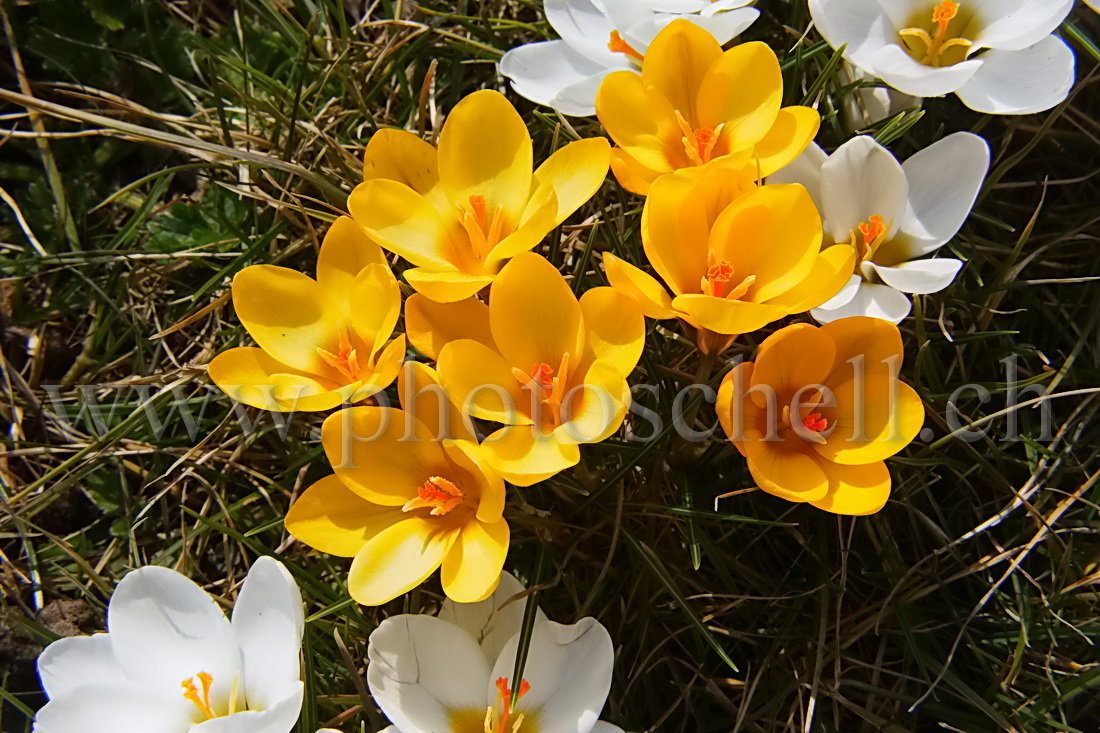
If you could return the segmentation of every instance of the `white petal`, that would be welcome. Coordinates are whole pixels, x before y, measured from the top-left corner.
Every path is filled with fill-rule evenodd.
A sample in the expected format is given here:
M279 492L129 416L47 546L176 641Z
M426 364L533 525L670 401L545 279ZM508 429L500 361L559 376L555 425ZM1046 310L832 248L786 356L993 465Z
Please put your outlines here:
M303 701L304 685L301 681L296 681L288 691L288 695L271 707L262 711L247 711L206 721L190 729L187 733L290 733L299 717Z
M1074 82L1075 70L1074 52L1057 36L1048 36L1037 44L1017 51L988 50L981 55L982 67L967 83L958 89L958 95L965 105L976 111L991 114L1028 114L1048 110L1065 100Z
M241 588L232 616L232 626L241 649L246 697L250 710L266 710L287 696L287 688L300 680L300 653L304 623L302 598L298 586L282 563L268 557L261 557L253 564Z
M707 14L743 7L749 4L753 0L649 0L645 5L656 12L677 13L690 13L701 12Z
M1056 30L1072 9L1073 0L967 0L969 7L982 22L981 30L973 40L975 48L993 48L1007 50L1019 50L1035 44Z
M918 256L930 252L947 242L958 232L971 210L989 168L990 154L988 145L983 138L968 132L958 132L940 140L910 157L902 166L908 182L908 208L899 228L913 240L912 256Z
M645 18L652 16L655 12L649 3L636 0L598 0L602 4L612 26L622 32L625 39L627 29ZM639 52L644 52L644 49L635 47Z
M878 0L878 4L889 17L893 26L897 29L901 29L907 27L910 23L913 17L916 3L912 0ZM931 13L930 8L928 14L930 21Z
M868 69L891 86L907 94L920 97L940 96L956 91L977 73L983 62L979 60L970 60L944 67L935 67L921 64L899 45L893 43L879 49L867 60L853 58L859 65Z
M648 47L660 32L674 20L685 19L706 30L721 44L725 44L748 28L759 16L759 11L751 8L743 8L738 10L712 15L691 15L687 16L668 14L655 14L631 25L624 35L638 51Z
M881 49L897 40L896 30L891 20L875 0L809 0L810 14L818 30L834 49L846 44L845 57L869 71L868 61Z
M597 721L589 733L624 733L622 729L612 724L602 721Z
M227 703L230 690L241 669L239 646L230 623L213 598L184 576L166 568L148 566L129 573L118 585L109 603L107 625L116 657L130 679L139 680L152 687L178 693L181 682L205 671L213 677L211 700L215 708Z
M88 684L121 684L129 681L117 661L108 635L100 633L89 636L80 636L59 639L50 644L40 655L37 662L38 672L44 689L49 699L56 699Z
M510 79L513 87L518 94L538 104L553 106L555 98L563 89L583 81L598 73L605 71L606 67L580 54L563 41L557 40L522 45L506 52L499 63L499 72ZM594 101L595 93L594 89L590 102Z
M749 4L753 0L710 0L702 10L701 13L705 16L716 14L737 8L743 7Z
M857 294L864 281L860 275L853 274L848 281L837 294L820 306L817 310L830 311L850 303Z
M829 157L819 145L812 143L792 162L767 178L767 184L780 183L796 183L805 187L819 210L825 217L821 181L822 177L821 168Z
M374 699L389 719L405 733L430 733L452 729L449 714L453 710L484 710L487 706L486 688L489 683L489 665L473 637L454 624L426 615L403 614L384 620L370 635L368 650L368 684Z
M84 686L62 697L54 698L36 713L34 733L184 733L194 721L192 715L201 717L195 707L179 696L160 695L136 684L104 684Z
M811 311L812 318L822 323L828 323L843 318L857 316L868 316L890 321L896 324L905 318L911 310L912 304L906 295L888 286L862 282L854 298L848 303L837 308L828 310L820 308Z
M904 293L919 294L926 294L938 292L949 286L962 266L962 261L949 258L921 260L902 263L892 267L888 267L870 263L873 269L886 285Z
M614 53L607 47L610 40L610 33L617 28L605 11L592 0L545 0L544 9L547 20L567 44L580 53L603 66L612 66L621 62L621 54Z
M585 618L571 626L549 622L536 624L523 674L531 688L517 703L516 712L538 711L539 733L587 733L595 724L604 705L610 688L614 661L613 643L606 629L593 618ZM508 641L489 678L493 681L500 677L512 678L518 642L518 636ZM495 695L496 690L491 681L488 692Z
M490 666L495 663L506 642L521 630L522 620L527 602L526 598L511 603L501 608L508 599L524 590L524 586L509 573L505 571L496 590L488 599L475 603L456 603L449 598L444 600L438 618L460 627L472 636L479 644ZM537 623L547 620L541 609L536 609Z
M608 68L562 89L551 102L552 106L564 115L575 116L591 116L595 114L594 102L600 85L605 77L620 70L620 68Z
M907 183L902 167L890 152L869 136L857 136L839 147L821 167L821 190L823 217L828 223L828 231L835 242L849 242L851 232L873 215L881 216L892 233L901 222L906 209Z

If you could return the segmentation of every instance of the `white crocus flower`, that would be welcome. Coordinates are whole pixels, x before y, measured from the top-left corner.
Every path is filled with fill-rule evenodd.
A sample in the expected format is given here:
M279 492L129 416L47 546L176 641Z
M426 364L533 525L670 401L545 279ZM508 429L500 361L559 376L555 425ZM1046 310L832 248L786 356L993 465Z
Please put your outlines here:
M46 647L38 661L39 674L49 701L37 714L33 730L38 733L289 733L299 716L303 700L299 658L303 629L303 610L300 592L287 570L274 559L260 558L251 568L241 588L230 622L214 599L185 576L163 567L150 566L135 570L122 579L111 598L107 613L108 633L60 639Z
M1053 32L1068 15L1074 0L840 0L809 0L810 11L818 30L834 48L846 44L846 59L904 93L920 97L939 96L954 92L970 109L989 114L1025 114L1046 110L1065 100L1074 80L1074 53Z
M707 30L722 44L744 31L759 15L759 11L744 6L752 0L544 0L546 18L562 39L523 45L505 53L499 64L500 73L511 79L515 92L532 101L555 108L565 115L588 116L595 114L595 97L603 78L616 71L627 70L637 71L649 45L662 29L677 18L686 18Z
M908 294L926 294L941 291L952 282L963 263L949 258L922 259L949 241L958 232L970 212L989 167L989 147L978 135L959 131L918 152L902 164L870 136L854 137L828 156L814 143L797 160L768 179L768 183L800 183L807 188L822 214L825 246L849 242L856 250L856 268L849 282L837 295L810 313L817 321L825 323L849 316L870 316L898 323L912 310Z
M369 637L368 685L375 700L393 724L384 733L623 733L618 727L598 720L611 686L614 651L608 631L593 618L585 618L570 626L550 622L539 609L515 709L508 708L520 629L526 600L499 607L524 587L506 572L496 591L486 600L468 605L445 600L438 617L406 613L386 619Z

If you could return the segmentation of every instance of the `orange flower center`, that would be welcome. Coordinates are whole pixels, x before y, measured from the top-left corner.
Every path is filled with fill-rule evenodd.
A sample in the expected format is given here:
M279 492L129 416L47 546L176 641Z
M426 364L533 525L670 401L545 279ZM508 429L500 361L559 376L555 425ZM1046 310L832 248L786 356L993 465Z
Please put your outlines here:
M571 358L569 353L564 353L556 371L549 365L545 363L537 363L533 365L529 374L517 368L512 369L513 376L525 387L533 385L538 392L541 402L556 408L561 405L567 385Z
M958 14L960 4L951 0L944 0L933 9L929 29L918 27L905 28L899 31L910 54L922 64L938 67L949 66L964 60L972 44L970 40L961 37L949 38L948 27ZM954 53L945 55L950 49L957 49Z
M493 706L488 707L484 721L484 733L517 733L522 725L525 716L521 713L512 721L511 698L513 690L508 687L508 678L500 677L495 682L498 692L497 699ZM521 679L517 700L523 697L530 689L530 685L526 679ZM500 715L494 726L494 720L498 706L500 710ZM508 726L511 721L511 727Z
M617 30L612 30L610 34L610 39L608 45L608 49L615 53L622 53L639 62L644 61L644 56L635 49L623 39Z
M789 405L783 405L782 416L779 431L780 435L786 438L793 433L803 440L822 444L826 444L826 436L822 434L829 428L828 421L821 413L812 413L803 419L795 421Z
M739 300L745 295L755 282L756 277L752 275L744 278L734 287L729 286L734 277L734 270L732 265L728 260L718 259L714 250L710 250L708 257L708 267L707 274L700 280L701 293L731 300Z
M803 426L807 429L814 432L822 432L828 428L828 421L818 413L813 413L803 420Z
M457 204L458 217L460 222L467 234L473 251L479 260L484 260L497 244L503 239L504 221L503 205L499 205L493 210L491 220L488 216L490 212L485 197L481 195L471 195L468 199L468 205Z
M318 354L327 364L335 369L345 378L350 381L359 381L361 373L361 367L358 361L357 352L351 342L346 325L342 321L338 324L339 340L337 352L328 351L319 347L316 350Z
M876 252L887 239L889 232L889 227L881 215L871 215L866 222L860 222L855 231L850 232L850 242L855 249L857 256L855 266L855 274L863 274L863 264L872 261Z
M402 507L403 513L422 508L431 508L431 516L444 516L465 501L465 494L450 481L438 476L432 476L419 488L417 497L406 502Z
M713 159L715 148L718 142L725 123L721 123L714 129L707 127L693 128L679 110L675 110L677 121L683 134L682 141L685 152L690 162L697 166L703 165Z

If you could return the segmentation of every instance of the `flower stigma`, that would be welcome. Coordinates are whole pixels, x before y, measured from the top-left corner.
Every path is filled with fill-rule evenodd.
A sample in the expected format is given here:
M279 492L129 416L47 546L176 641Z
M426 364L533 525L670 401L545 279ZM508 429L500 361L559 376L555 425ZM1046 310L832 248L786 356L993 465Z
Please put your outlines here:
M213 680L212 676L203 670L195 675L182 681L181 686L184 698L195 705L207 721L221 716L213 708L210 697ZM232 715L238 711L238 686L239 678L235 676L230 692L230 696L226 715ZM197 686L195 682L196 678L200 682ZM198 690L201 685L201 694Z
M745 295L755 282L756 277L751 275L743 279L734 287L730 288L729 285L734 275L733 265L727 260L718 258L713 248L708 254L708 265L707 274L700 280L701 293L730 300L738 300Z
M465 494L450 481L438 476L432 476L419 488L417 497L406 502L402 507L403 513L422 508L431 508L431 516L444 516L465 501Z
M508 687L508 679L500 676L495 683L498 690L497 698L494 704L487 709L484 721L484 733L517 733L524 721L525 717L521 712L508 728L512 712L510 705L513 690ZM521 679L518 691L517 700L523 697L530 689L530 685L526 679ZM494 726L494 718L498 707L502 708L499 719Z
M521 370L516 368L512 369L513 376L525 387L532 385L538 390L541 402L556 408L561 405L567 385L571 355L567 352L563 355L556 372L551 366L545 363L537 363L532 366L530 374L525 373Z
M615 53L622 53L639 62L644 61L644 56L635 49L622 38L618 30L611 30L608 49Z
M361 372L356 350L351 342L346 324L341 321L338 323L339 341L338 349L335 353L318 347L316 350L319 356L330 366L337 370L342 376L351 381L359 381Z
M493 211L491 221L488 217L489 210L484 195L471 195L468 199L468 206L457 204L459 220L468 236L472 249L479 259L484 260L493 249L501 241L504 225L504 214L502 205L498 205Z
M822 444L826 443L826 436L822 434L828 429L828 420L819 413L812 413L796 425L792 418L790 405L783 405L781 423L779 433L784 437L792 431L804 440Z
M686 155L693 165L697 166L705 164L712 159L714 150L722 133L725 123L721 123L715 128L693 128L679 110L675 110L676 119L683 133L682 141Z
M920 27L911 27L900 30L899 34L905 39L910 52L920 63L936 67L949 66L964 60L968 50L972 45L972 41L961 37L947 38L948 25L956 18L959 8L959 3L952 0L944 0L933 9L931 32ZM951 48L961 49L961 55L956 54L954 60L945 60L942 55ZM919 51L923 51L923 57L918 57ZM916 43L910 44L909 39L913 39Z

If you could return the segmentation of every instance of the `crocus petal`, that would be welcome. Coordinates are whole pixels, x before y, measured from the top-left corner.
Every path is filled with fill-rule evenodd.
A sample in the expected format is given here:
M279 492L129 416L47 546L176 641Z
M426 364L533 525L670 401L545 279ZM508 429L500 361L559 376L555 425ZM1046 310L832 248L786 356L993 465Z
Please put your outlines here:
M902 165L908 184L908 206L899 228L906 236L898 240L907 243L894 253L894 242L889 243L876 253L875 261L891 264L927 254L948 241L958 232L971 210L987 173L990 161L989 146L983 138L967 132L959 132L946 137L913 155Z
M503 479L491 469L478 442L474 440L446 440L441 442L449 459L460 470L466 473L477 485L477 491L480 495L476 515L478 521L487 524L495 523L502 518L505 501L505 485Z
M506 261L522 253L528 252L538 244L555 225L558 209L555 189L549 185L540 185L534 192L522 214L519 227L496 245L485 258L483 269L489 272L497 272Z
M824 311L833 310L849 303L857 294L864 281L860 275L852 274L848 280L836 295L832 297L816 309Z
M416 420L424 425L433 440L476 440L460 411L459 406L452 402L442 385L438 372L422 363L410 361L405 363L399 378L398 394L404 411Z
M552 104L562 115L586 117L596 115L595 102L599 88L606 76L630 67L629 62L622 65L605 69L599 72L565 87L554 97Z
M304 622L302 597L297 584L283 564L269 557L259 557L250 569L242 586L232 613L231 623L241 649L244 677L244 691L250 710L267 710L279 704L300 681L300 655Z
M741 45L724 54L719 43L710 33L686 19L678 19L669 24L654 40L646 52L646 60L642 67L642 80L645 86L657 91L693 126L714 128L725 119L729 119L734 128L740 124L739 110L753 108L757 102L755 78L748 92L749 98L744 107L739 106L727 117L721 117L722 108L712 109L708 106L715 98L720 104L741 96L729 93L728 83L731 78L748 83L741 75L748 69L758 73L762 68L752 62L758 46L768 47L761 43ZM704 81L731 55L735 58L729 75L720 73L720 80L708 84ZM723 81L722 94L716 94L712 86ZM769 76L760 82L765 87L773 81Z
M846 47L846 56L858 65L870 69L866 61L875 51L896 39L896 31L893 23L878 2L863 0L809 0L810 13L816 27L832 48Z
M507 219L514 222L518 220L530 194L533 163L532 142L526 126L519 114L503 95L493 90L482 90L466 96L456 105L447 118L439 137L438 158L440 182L452 201L466 204L472 196L482 196L489 212L501 206Z
M530 686L529 691L517 702L516 713L537 713L539 733L574 733L591 730L604 706L610 688L614 663L614 648L608 631L594 619L590 617L568 626L549 621L535 626L523 674ZM501 677L509 679L513 675L519 639L517 635L508 641L493 668L486 691L492 696L496 691L493 681Z
M819 145L812 143L792 162L768 177L767 183L792 184L799 184L806 188L819 211L824 211L822 195L822 177L821 168L829 157ZM826 231L829 225L826 220Z
M793 502L804 502L820 500L828 493L829 481L819 462L810 455L799 450L788 447L783 440L772 442L755 436L742 444L750 473L760 488L768 493Z
M545 0L544 5L544 12L549 23L565 42L591 60L605 67L619 64L625 61L621 54L613 53L608 47L611 33L615 26L605 9L592 0Z
M763 138L756 143L753 151L754 163L752 173L761 178L769 176L790 164L811 144L819 129L821 120L820 114L813 108L801 106L791 106L780 109L771 128Z
M453 727L452 712L457 711L479 711L483 717L487 705L485 689L489 682L490 666L472 636L458 626L428 615L402 614L385 619L371 634L368 649L367 682L374 700L399 730L407 732L450 731Z
M369 238L361 226L348 216L340 216L332 224L325 236L317 259L317 282L324 291L338 298L349 292L356 277L367 265L373 264L386 266L386 261L379 245Z
M78 636L59 639L50 644L40 655L37 662L38 673L44 689L49 699L56 699L69 694L79 688L93 684L122 684L128 681L114 654L108 634L97 633L90 636Z
M448 598L460 603L471 603L483 600L489 596L497 586L507 553L510 539L508 524L503 519L491 524L476 521L466 523L462 528L458 539L443 559L441 571L442 587Z
M817 508L837 514L862 516L878 512L886 503L889 497L891 486L890 473L883 461L861 465L846 466L827 462L822 464L830 483L828 493L821 499L810 502Z
M743 8L730 12L694 15L688 19L711 34L722 46L746 30L759 16L759 11L753 8ZM679 16L671 14L654 14L640 20L630 26L627 32L630 38L637 39L647 47L659 33Z
M524 253L511 260L497 277L490 292L490 323L495 343L508 364L526 371L536 364L546 364L556 370L564 354L581 355L584 342L582 314L578 301L557 269L544 258L534 253Z
M556 192L557 210L553 226L557 226L590 199L601 186L608 173L612 148L605 138L590 138L569 143L550 156L534 173L535 185L548 185Z
M870 216L881 216L889 229L887 236L891 236L901 223L906 212L909 185L902 166L890 152L869 136L858 136L841 145L821 166L822 202L829 233L834 242L852 242L852 234L856 232L859 224L867 221Z
M635 299L645 316L657 319L675 318L676 314L672 309L672 298L661 284L654 278L635 266L610 253L604 253L603 260L606 275L613 288L629 295Z
M863 317L851 317L833 321L822 326L819 330L833 341L836 351L833 370L824 382L827 386L847 381L861 372L865 378L877 375L896 378L900 370L903 354L903 345L900 332L896 326L882 319ZM858 359L860 372L856 372Z
M666 150L666 144L678 145L683 134L677 125L673 106L665 97L655 90L647 88L640 75L632 71L620 71L607 76L599 88L596 100L597 115L612 139L633 162L656 175L672 171L674 167L669 155L683 156L683 151ZM619 176L619 182L630 190L634 190ZM616 171L616 160L613 155L611 168Z
M361 270L350 285L350 290L344 299L345 323L354 335L370 348L372 354L377 352L389 339L400 316L401 302L400 287L388 266L384 264L369 264Z
M947 258L907 262L891 267L881 266L871 262L870 265L885 284L904 293L923 294L939 292L951 284L963 263L958 260Z
M813 444L814 451L825 460L844 465L857 465L877 462L893 456L913 440L923 425L925 412L922 401L913 389L895 379L879 375L873 375L861 380L855 379L831 387L837 406L822 411L834 424L825 444Z
M992 49L981 55L981 68L963 85L958 88L957 94L966 106L976 111L991 114L1029 114L1048 110L1065 100L1074 82L1075 74L1075 54L1064 41L1052 34L1032 46L1016 51Z
M435 270L425 267L406 270L404 274L406 281L419 293L432 300L442 303L451 303L470 298L494 280L490 275L473 275L454 270Z
M438 303L418 294L414 294L407 299L405 305L406 332L413 346L434 361L445 344L460 339L469 339L477 341L491 348L495 346L493 342L489 324L489 310L485 304L474 298L443 304Z
M205 721L189 729L188 733L291 733L300 714L304 695L304 684L300 681L295 681L286 686L281 697L273 706L261 711L247 711Z
M178 691L181 682L205 671L213 678L211 702L215 707L227 704L231 688L242 668L239 647L230 622L212 597L183 575L163 567L147 566L127 574L119 583L109 602L107 624L116 658L130 679L139 680L153 688Z
M348 589L351 596L362 605L381 605L407 592L421 583L438 568L458 537L459 531L453 522L439 521L435 518L409 516L384 530L367 542L353 560L348 577Z
M612 152L611 169L620 186L627 191L642 196L647 196L653 183L663 173L647 167L621 148L614 148ZM668 169L668 166L662 163L662 167Z
M1005 50L1020 50L1036 44L1055 31L1072 9L1073 0L968 0L968 8L978 17L984 20L973 42L975 48L989 48Z
M53 699L37 712L34 725L34 733L118 733L122 731L140 731L144 733L178 733L189 730L193 721L192 713L198 714L197 709L180 695L159 694L143 685L105 683L83 686L59 698ZM163 689L179 689L180 679L171 686Z
M452 222L443 216L432 201L401 182L381 178L367 181L355 187L348 199L348 206L353 218L362 226L369 236L386 249L416 265L441 269L454 269L461 258L452 237Z
M605 361L595 361L586 371L582 382L572 388L563 398L562 407L563 420L568 420L554 432L563 431L570 440L580 443L594 443L603 441L618 429L630 404L630 389L618 366Z
M803 281L790 290L769 301L770 304L784 307L790 313L803 312L820 306L834 297L850 282L856 257L854 248L846 244L838 244L827 248L819 253L814 262L813 270Z
M609 287L598 287L585 292L579 300L585 326L585 355L577 367L583 372L594 360L602 360L616 368L623 377L627 377L637 364L644 346L645 326L643 314L637 301L626 294Z
M441 446L433 440L427 428L402 410L385 407L356 407L340 411L328 417L322 425L322 441L326 454L336 473L345 486L373 503L399 507L416 496L417 488L432 476L445 475L450 466Z
M213 382L234 400L251 406L273 411L302 411L323 410L338 406L350 397L355 385L338 385L327 380L323 382L310 375L278 362L261 349L253 347L239 347L220 353L208 364L208 373Z
M475 603L457 603L447 597L443 602L437 618L457 625L476 639L489 664L495 663L506 642L521 630L522 620L527 602L526 598L508 603L509 599L525 590L523 585L509 572L504 571L496 588L488 598ZM539 607L536 611L537 623L546 622L545 614Z
M846 303L830 309L818 308L812 310L811 314L814 319L822 323L828 323L838 319L859 316L865 316L883 319L897 324L908 315L912 306L910 299L904 294L888 286L864 282L861 281L853 297Z
M556 434L538 434L535 426L518 425L503 427L490 435L482 445L487 459L492 467L511 483L520 486L530 486L577 464L580 459L579 449L575 442L558 440Z
M604 721L597 721L590 730L589 733L624 733L623 729L619 728L619 727Z
M507 424L530 423L532 393L524 391L512 371L511 365L494 350L479 342L468 340L460 340L447 343L440 352L438 363L441 383L453 402L460 407L463 413L473 417Z
M895 88L907 94L920 97L938 96L957 91L975 76L985 61L983 56L981 60L974 59L965 61L949 66L937 67L921 64L899 45L891 44L877 50L870 58L869 70ZM864 62L856 60L862 66Z
M343 557L354 557L371 538L407 516L398 507L373 504L346 487L336 475L330 475L313 484L291 505L284 522L285 529L299 541L322 552Z
M702 327L715 332L728 335L738 335L754 331L789 314L787 310L781 306L720 298L708 295L699 295L694 294L677 296L673 301L673 308L685 314L695 323Z
M578 52L562 39L521 45L506 52L499 62L499 72L511 80L513 89L524 98L546 106L555 106L556 99L563 91L603 71L605 67ZM566 114L585 116L594 114L595 88L586 106L579 109L560 110Z
M791 399L796 392L809 385L822 384L832 368L836 354L834 342L818 328L807 324L796 324L780 330L765 339L758 351L752 376L751 386L767 385L774 390L781 401ZM751 396L757 401L757 394Z
M751 42L738 45L723 53L710 57L711 65L704 69L705 76L687 93L698 92L698 118L687 117L687 111L680 108L688 120L698 120L699 125L713 130L723 123L722 137L728 139L730 148L735 149L761 140L775 123L782 101L782 78L776 54L763 42Z
M402 183L417 193L427 197L438 186L437 151L432 145L411 132L397 129L380 129L372 136L364 152L363 180L385 179Z

